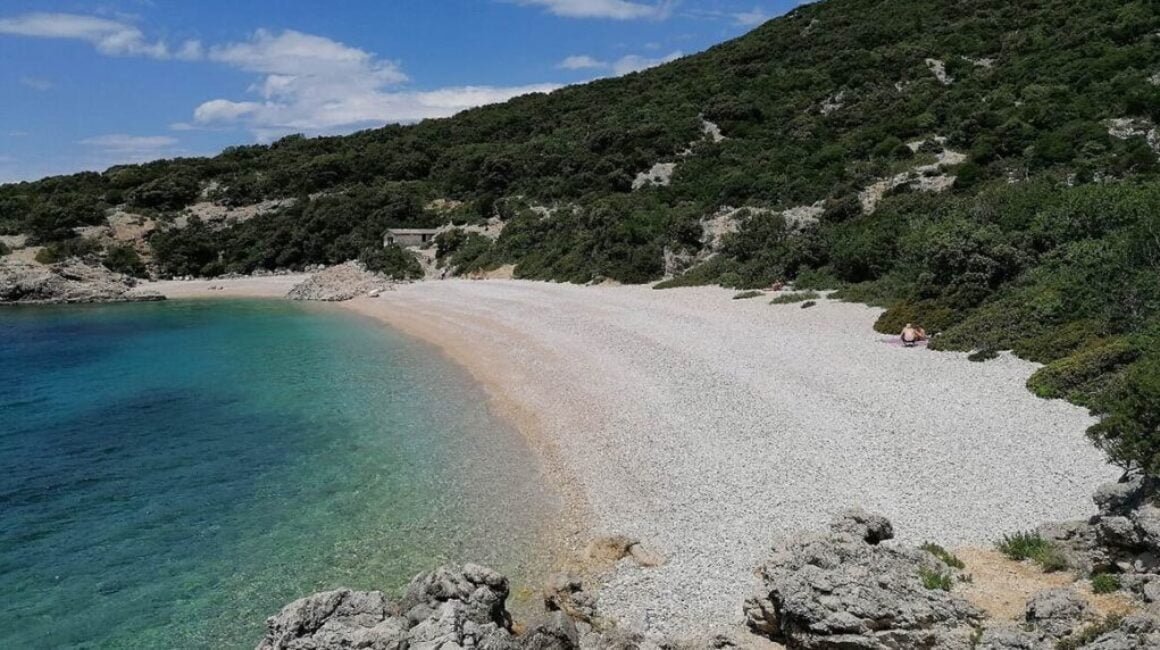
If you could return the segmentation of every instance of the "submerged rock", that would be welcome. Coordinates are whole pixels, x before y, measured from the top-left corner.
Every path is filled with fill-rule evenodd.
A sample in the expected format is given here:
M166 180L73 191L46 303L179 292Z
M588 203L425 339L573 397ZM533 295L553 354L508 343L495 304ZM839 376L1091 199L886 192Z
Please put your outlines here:
M6 261L0 264L0 303L41 304L124 302L165 300L163 296L153 293L131 293L137 282L131 277L115 273L101 266L89 265L78 259L74 258L48 266L18 261Z
M336 302L350 300L361 295L376 295L393 287L392 282L381 275L367 271L358 261L350 261L318 272L290 290L287 296L290 300L311 301L325 301Z

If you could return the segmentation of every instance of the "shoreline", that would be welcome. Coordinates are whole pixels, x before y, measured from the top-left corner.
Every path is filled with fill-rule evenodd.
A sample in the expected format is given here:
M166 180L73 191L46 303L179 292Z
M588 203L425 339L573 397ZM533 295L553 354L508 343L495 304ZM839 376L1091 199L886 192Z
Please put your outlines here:
M1007 356L984 364L970 363L956 353L931 354L888 345L870 327L879 309L828 301L811 310L769 306L763 301L731 301L732 292L711 287L657 292L648 287L585 287L513 281L455 281L403 285L376 298L365 297L332 306L369 318L429 344L470 373L487 391L496 415L513 424L536 453L572 515L565 526L546 525L562 548L575 552L593 533L630 535L669 559L661 568L645 569L623 562L615 566L600 590L603 612L631 626L669 633L700 633L707 622L739 624L739 603L752 587L753 573L772 538L816 528L835 510L856 505L883 512L898 523L907 544L929 540L960 548L981 546L997 537L1044 521L1083 517L1091 511L1090 490L1116 475L1082 435L1092 418L1073 404L1036 399L1022 384L1036 366ZM282 297L282 286L263 278L235 290L228 281L187 283L170 297ZM919 398L898 401L897 391L916 382L925 388ZM208 291L207 285L227 285L225 291Z
M594 574L579 558L579 552L591 537L593 515L580 484L571 475L546 435L535 411L509 398L503 389L505 379L492 368L495 361L475 357L453 332L443 332L441 336L432 336L433 330L420 319L407 318L405 314L384 310L370 298L362 297L348 301L338 302L299 301L303 308L337 311L370 321L376 327L387 327L425 346L469 375L489 397L488 410L499 420L511 427L542 465L542 472L548 487L560 501L558 518L540 522L538 536L543 542L543 556L547 563L533 562L544 574L534 573L528 577L537 580L513 592L511 605L518 614L529 606L529 600L539 601L540 588L554 572L568 571L592 578ZM312 274L292 274L288 275L216 280L177 280L143 283L137 290L158 292L170 300L288 300L286 294L293 287L309 278Z
M383 302L373 298L361 297L349 301L333 303L334 307L365 318L392 329L431 347L447 360L464 370L481 386L488 396L490 409L494 415L512 426L542 463L545 477L561 499L563 522L544 522L556 529L550 535L551 546L566 554L578 552L594 529L595 518L582 486L570 472L542 424L540 414L508 393L504 388L520 374L497 355L484 355L476 351L453 330L445 329L425 318L410 317L404 312L389 310ZM557 557L556 569L563 568L569 563L565 557Z

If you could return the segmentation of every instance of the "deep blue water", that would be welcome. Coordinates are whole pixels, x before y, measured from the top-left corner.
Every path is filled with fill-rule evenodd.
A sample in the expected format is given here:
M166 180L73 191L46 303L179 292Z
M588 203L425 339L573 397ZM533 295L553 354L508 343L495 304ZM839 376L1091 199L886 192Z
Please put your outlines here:
M448 561L483 561L517 577L533 572L539 528L557 508L520 437L488 413L485 396L461 371L430 349L366 321L339 312L267 301L193 301L112 306L0 310L0 648L249 648L260 638L264 618L295 598L327 587L398 589L417 571Z

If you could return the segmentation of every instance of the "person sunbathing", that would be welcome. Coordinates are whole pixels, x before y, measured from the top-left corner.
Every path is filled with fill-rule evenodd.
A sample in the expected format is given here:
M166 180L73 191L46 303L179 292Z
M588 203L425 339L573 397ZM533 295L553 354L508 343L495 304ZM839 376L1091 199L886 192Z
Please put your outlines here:
M903 343L906 347L913 347L926 338L925 331L922 327L914 327L911 323L907 323L903 329L900 336Z

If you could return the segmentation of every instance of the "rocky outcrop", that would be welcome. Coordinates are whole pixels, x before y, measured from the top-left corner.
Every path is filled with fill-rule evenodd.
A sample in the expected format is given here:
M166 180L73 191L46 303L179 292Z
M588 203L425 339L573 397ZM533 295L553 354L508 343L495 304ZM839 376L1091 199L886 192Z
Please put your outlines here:
M1062 587L1042 591L1032 596L1025 606L1025 619L1028 625L1043 632L1047 637L1060 638L1070 635L1095 618L1090 605L1071 588Z
M797 536L777 545L760 573L764 585L760 593L747 601L744 610L749 628L755 633L794 648L813 650L914 648L969 649L975 625L983 615L960 596L924 585L922 571L940 575L950 574L950 568L930 554L917 549L889 547L878 543L894 536L889 520L860 511L850 511L836 518L829 534Z
M359 262L352 261L328 268L316 273L300 284L291 289L287 296L290 300L309 301L323 301L336 302L350 300L356 297L392 289L393 283L382 276L366 270Z
M446 567L415 577L400 600L394 601L377 591L361 592L345 589L320 593L295 601L267 620L267 631L257 650L328 650L332 649L409 650L695 650L753 647L741 640L721 635L681 642L618 629L611 621L595 621L595 605L576 580L567 577L546 589L548 610L518 633L506 608L509 583L503 576L487 568L469 564L462 567ZM588 621L578 614L588 612Z
M345 589L316 594L292 603L267 621L267 631L257 650L321 650L327 648L366 648L376 650L450 650L454 648L488 648L496 650L521 647L514 644L510 617L504 605L508 594L507 579L488 568L468 564L463 567L447 567L416 577L409 585L401 601L395 603L380 592L358 592ZM541 646L547 648L576 646Z
M48 304L120 302L164 300L163 296L152 293L131 293L136 283L133 278L112 272L100 266L91 266L76 258L48 266L17 261L0 262L0 304Z
M1119 482L1106 484L1099 487L1093 497L1099 513L1089 520L1047 524L1039 528L1040 534L1061 548L1072 565L1089 572L1113 572L1125 574L1125 584L1139 585L1141 592L1146 584L1160 583L1160 507L1156 504L1160 498L1160 484L1156 480L1130 476Z
M1022 625L1000 624L989 627L980 633L975 650L1056 650L1063 648L1074 650L1142 650L1160 648L1160 616L1155 612L1142 612L1123 617L1114 617L1097 622L1090 622L1083 618L1072 619L1056 618L1043 625L1041 621L1029 620ZM1067 622L1068 630L1052 630L1050 626ZM1069 608L1068 615L1079 615L1077 611Z
M1160 648L1160 614L1153 612L1146 612L1125 617L1117 624L1085 644L1076 646L1077 650L1142 650Z

